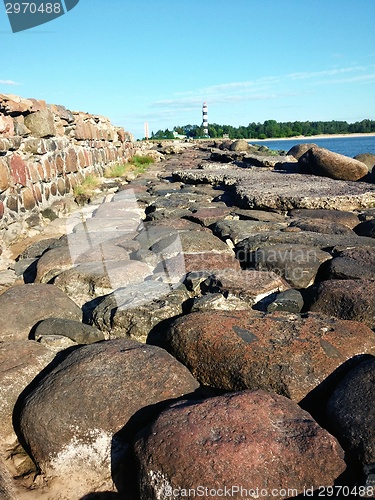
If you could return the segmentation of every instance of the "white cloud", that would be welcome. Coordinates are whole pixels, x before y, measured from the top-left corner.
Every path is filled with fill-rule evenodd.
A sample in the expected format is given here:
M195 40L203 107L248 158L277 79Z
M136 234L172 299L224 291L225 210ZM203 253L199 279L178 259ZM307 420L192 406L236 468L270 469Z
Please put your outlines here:
M180 91L174 94L171 99L160 99L151 103L149 107L164 110L178 110L182 112L194 110L201 105L203 101L207 101L212 105L250 101L271 100L294 96L301 96L311 94L311 87L304 87L301 82L305 81L312 85L336 85L344 83L357 82L369 83L374 80L373 70L374 66L356 66L348 67L336 67L331 69L319 71L289 73L284 75L259 77L253 80L228 82L187 91Z
M20 83L10 80L0 80L0 84L5 85L9 85L13 86L20 85Z
M362 66L355 66L357 67L341 68L335 68L330 70L326 70L315 72L299 72L286 75L286 77L293 80L304 79L310 79L318 77L333 76L345 73L366 71L369 68Z

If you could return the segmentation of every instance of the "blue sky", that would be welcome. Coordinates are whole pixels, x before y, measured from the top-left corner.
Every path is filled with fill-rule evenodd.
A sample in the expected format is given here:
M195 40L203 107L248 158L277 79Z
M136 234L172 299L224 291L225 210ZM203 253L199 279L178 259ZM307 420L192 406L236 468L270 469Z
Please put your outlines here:
M280 121L309 120L344 120L352 122L366 118L375 119L375 0L239 0L192 0L185 2L174 0L81 0L74 9L54 21L20 33L12 33L3 3L0 4L0 92L38 98L76 110L108 116L114 124L122 126L139 138L143 136L144 122L148 120L150 131L188 124L201 124L202 101L207 101L209 108L209 122L236 126L273 119Z

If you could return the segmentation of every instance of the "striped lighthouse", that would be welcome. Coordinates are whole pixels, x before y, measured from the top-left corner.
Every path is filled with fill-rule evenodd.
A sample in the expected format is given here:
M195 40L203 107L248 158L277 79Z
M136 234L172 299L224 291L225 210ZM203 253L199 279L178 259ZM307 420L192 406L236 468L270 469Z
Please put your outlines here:
M207 104L205 101L203 104L202 112L203 120L202 122L203 132L205 136L208 136L208 109Z

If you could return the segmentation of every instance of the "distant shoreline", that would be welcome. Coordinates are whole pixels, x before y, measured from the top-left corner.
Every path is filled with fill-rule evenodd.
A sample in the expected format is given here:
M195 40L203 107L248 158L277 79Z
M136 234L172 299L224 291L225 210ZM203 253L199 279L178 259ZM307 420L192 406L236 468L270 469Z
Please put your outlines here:
M306 141L310 142L310 140L319 139L325 139L330 138L328 139L339 138L350 138L371 137L375 137L375 132L371 133L366 134L362 133L354 134L356 133L348 134L326 134L310 136L297 136L282 138L277 138L255 139L246 139L249 141L257 142L280 141L306 140Z

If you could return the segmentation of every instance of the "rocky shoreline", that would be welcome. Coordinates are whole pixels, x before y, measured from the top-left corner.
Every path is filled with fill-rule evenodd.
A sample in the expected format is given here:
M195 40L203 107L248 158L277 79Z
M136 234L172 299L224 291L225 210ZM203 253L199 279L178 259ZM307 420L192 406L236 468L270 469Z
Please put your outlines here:
M294 147L285 157L240 141L156 144L149 153L159 160L137 178L107 180L91 203L58 217L37 235L4 252L0 284L0 386L0 499L84 500L97 499L156 500L197 496L242 498L258 496L284 498L311 496L328 491L348 498L347 491L369 498L375 494L374 378L375 374L375 185L373 181L375 154L358 161L309 145Z

